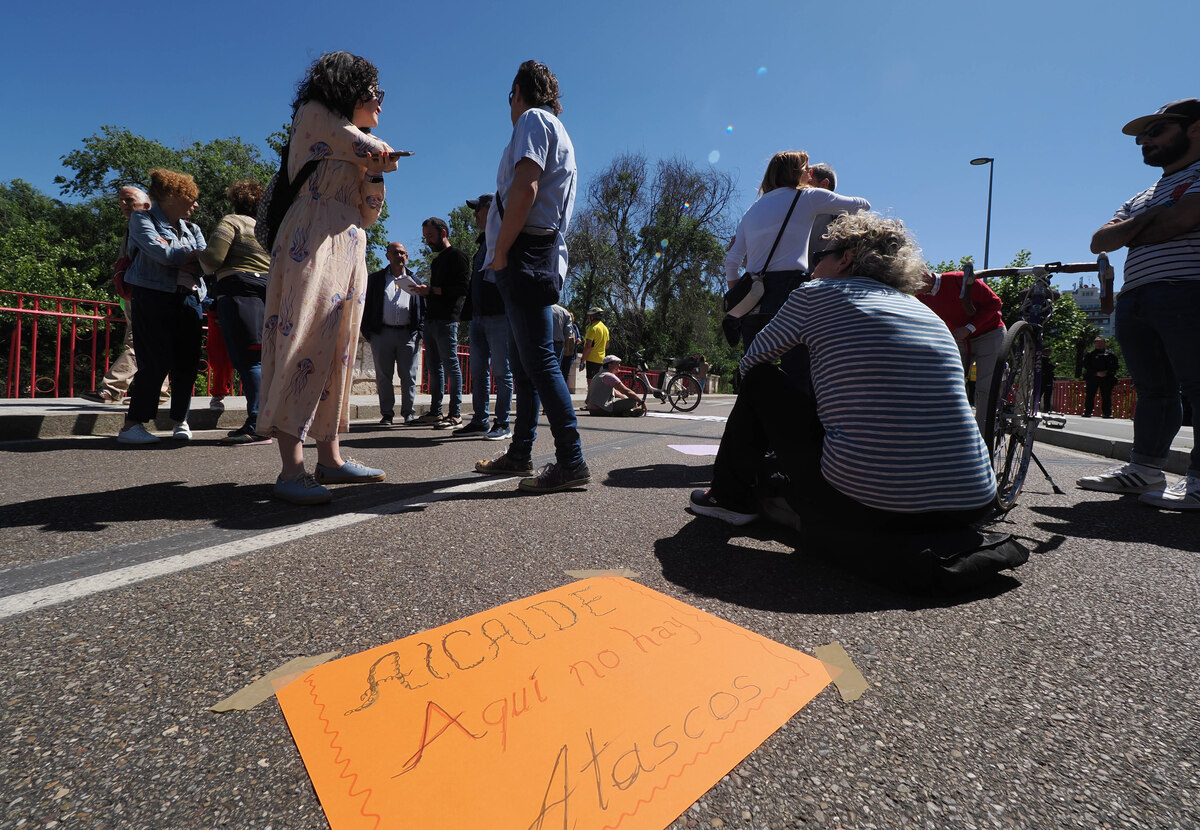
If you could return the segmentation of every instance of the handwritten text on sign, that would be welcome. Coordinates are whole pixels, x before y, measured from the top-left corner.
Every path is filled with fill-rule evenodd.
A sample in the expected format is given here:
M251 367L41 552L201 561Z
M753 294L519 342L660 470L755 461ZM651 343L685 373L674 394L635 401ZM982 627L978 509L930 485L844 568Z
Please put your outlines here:
M620 577L593 577L315 668L277 694L331 825L335 828L582 828L662 829L681 813L831 681L820 661Z

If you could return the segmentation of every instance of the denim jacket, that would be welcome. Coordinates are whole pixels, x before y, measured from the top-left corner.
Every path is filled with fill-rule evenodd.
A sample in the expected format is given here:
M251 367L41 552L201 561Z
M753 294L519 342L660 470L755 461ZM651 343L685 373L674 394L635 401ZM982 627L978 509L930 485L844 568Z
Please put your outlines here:
M183 220L183 237L167 219L159 207L155 204L149 211L136 211L131 215L129 225L129 253L138 252L124 277L127 283L149 289L170 293L175 293L179 267L187 263L191 253L203 251L207 246L199 226ZM198 299L203 301L206 291L201 280Z

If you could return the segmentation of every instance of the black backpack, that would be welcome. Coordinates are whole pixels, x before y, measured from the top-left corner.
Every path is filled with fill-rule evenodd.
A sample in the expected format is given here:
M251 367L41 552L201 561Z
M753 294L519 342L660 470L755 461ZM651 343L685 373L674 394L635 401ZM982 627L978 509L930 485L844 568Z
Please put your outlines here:
M266 251L271 252L279 229L286 214L299 192L316 168L319 160L315 159L309 161L302 167L294 181L289 182L287 171L290 145L290 141L282 151L279 171L274 175L265 190L256 216L255 237Z

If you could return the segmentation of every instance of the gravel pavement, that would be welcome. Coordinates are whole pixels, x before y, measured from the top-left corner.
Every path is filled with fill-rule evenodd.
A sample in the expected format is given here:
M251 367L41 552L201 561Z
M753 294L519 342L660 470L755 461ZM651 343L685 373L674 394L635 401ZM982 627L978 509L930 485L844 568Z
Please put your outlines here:
M802 651L839 640L871 686L860 700L846 704L830 686L671 825L676 828L1194 828L1200 826L1200 625L1200 516L1156 511L1125 498L1076 490L1072 481L1107 462L1050 446L1038 452L1067 494L1055 496L1035 468L1019 505L997 527L1020 536L1034 553L1027 564L986 590L950 599L906 595L867 580L833 550L815 550L797 535L759 524L737 529L684 512L688 490L708 482L712 458L681 454L667 445L717 443L732 399L714 397L694 413L717 419L580 419L593 483L584 490L534 497L517 494L514 479L490 481L472 472L473 461L502 452L504 443L447 438L431 429L356 427L344 443L350 455L389 471L383 484L339 487L332 507L297 508L269 500L278 457L273 447L218 447L214 431L185 446L122 449L112 439L80 438L0 445L0 601L67 582L159 565L200 550L225 552L205 564L3 617L0 670L0 828L322 828L328 825L277 703L272 699L247 712L211 713L209 707L293 657L331 651L353 653L569 582L568 569L630 568L641 583ZM537 449L552 447L545 424Z

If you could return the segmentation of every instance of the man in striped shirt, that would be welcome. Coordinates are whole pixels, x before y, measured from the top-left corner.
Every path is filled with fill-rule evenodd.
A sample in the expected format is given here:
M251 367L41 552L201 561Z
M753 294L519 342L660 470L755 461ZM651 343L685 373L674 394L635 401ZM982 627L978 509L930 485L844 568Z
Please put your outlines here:
M813 264L812 279L793 291L774 319L758 335L738 367L744 376L736 405L731 411L714 465L712 488L691 493L691 511L741 525L758 517L752 491L762 473L764 455L771 451L791 483L784 495L804 525L854 529L931 530L968 525L989 516L996 489L990 458L967 402L958 347L943 321L912 295L924 284L921 254L901 222L870 213L839 216L827 229L828 244ZM815 405L773 361L800 343L809 347Z
M1137 393L1133 444L1129 464L1077 480L1082 489L1119 493L1141 493L1140 501L1155 507L1180 510L1200 510L1200 446L1193 448L1186 476L1168 487L1163 470L1173 440L1182 424L1181 390L1193 404L1193 428L1200 431L1200 281L1200 98L1173 101L1151 114L1126 123L1122 133L1135 137L1147 165L1163 168L1163 176L1153 185L1123 204L1112 219L1094 234L1090 248L1094 254L1128 247L1123 289L1116 307L1116 333Z

